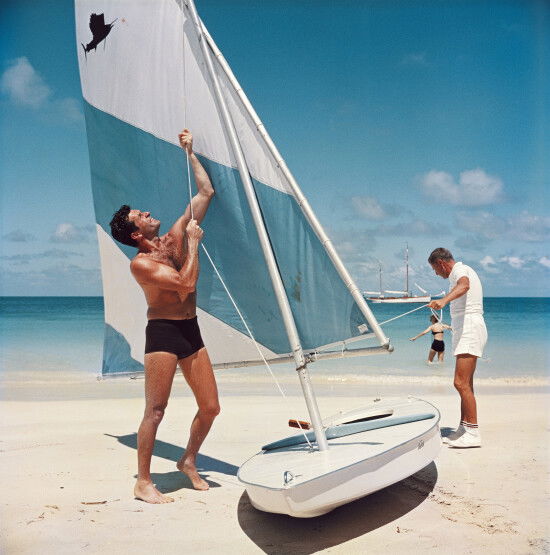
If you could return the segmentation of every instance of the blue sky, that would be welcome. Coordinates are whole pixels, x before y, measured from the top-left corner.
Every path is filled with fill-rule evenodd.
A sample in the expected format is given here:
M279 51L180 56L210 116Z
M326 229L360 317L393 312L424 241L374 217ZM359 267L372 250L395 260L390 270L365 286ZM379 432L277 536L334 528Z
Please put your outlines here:
M378 260L383 264L386 289L403 287L403 248L409 242L412 279L435 294L447 285L428 268L426 258L433 247L444 246L478 270L488 296L550 296L549 101L550 9L545 1L365 1L361 2L196 0L199 12L360 287L373 290L378 285ZM1 236L0 295L101 295L101 282L76 53L72 2L61 0L3 0L0 10L0 122Z

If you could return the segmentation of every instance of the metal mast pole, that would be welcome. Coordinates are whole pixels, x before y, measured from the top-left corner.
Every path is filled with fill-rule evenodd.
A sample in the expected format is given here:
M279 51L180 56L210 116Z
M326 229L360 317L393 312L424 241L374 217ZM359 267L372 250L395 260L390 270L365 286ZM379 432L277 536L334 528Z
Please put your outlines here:
M185 4L189 10L198 35L199 42L215 94L219 109L221 113L237 163L238 169L256 228L264 256L284 323L289 341L296 365L305 399L314 430L319 450L324 451L328 449L328 443L323 429L319 411L311 385L305 359L292 313L284 287L271 246L243 152L230 114L227 107L210 54L209 47L204 37L202 25L195 6L193 0L184 0Z
M408 243L406 243L406 260L405 258L406 264L406 285L405 292L406 290L406 295L409 296L409 272L408 253Z
M358 287L343 264L331 241L325 232L280 153L267 132L263 123L258 116L250 102L239 84L227 62L206 29L202 29L214 54L254 123L258 131L288 182L304 215L323 246L338 273L382 346L391 351L390 341L374 317L371 310Z

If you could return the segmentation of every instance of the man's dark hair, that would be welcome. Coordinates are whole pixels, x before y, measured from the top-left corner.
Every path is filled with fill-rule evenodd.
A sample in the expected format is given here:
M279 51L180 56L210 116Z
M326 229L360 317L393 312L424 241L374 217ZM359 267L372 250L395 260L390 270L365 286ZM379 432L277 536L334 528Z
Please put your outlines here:
M137 242L131 237L131 233L139 230L136 225L128 219L128 215L131 209L129 205L122 205L114 215L110 223L111 231L112 236L118 241L126 245L134 247L138 247Z
M454 260L453 256L449 250L441 247L433 250L428 259L429 264L434 264L438 260L449 261Z

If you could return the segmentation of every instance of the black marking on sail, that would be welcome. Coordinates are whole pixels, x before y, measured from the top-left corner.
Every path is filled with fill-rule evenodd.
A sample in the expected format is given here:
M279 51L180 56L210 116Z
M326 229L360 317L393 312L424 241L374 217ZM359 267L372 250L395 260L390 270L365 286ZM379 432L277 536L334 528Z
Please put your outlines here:
M87 53L97 48L98 44L105 40L117 19L108 24L105 24L104 14L98 14L92 13L90 16L89 27L92 33L93 38L85 47L83 43L81 43L84 50L87 59Z
M297 302L301 302L301 289L302 275L300 271L299 271L295 277L292 292L292 296Z

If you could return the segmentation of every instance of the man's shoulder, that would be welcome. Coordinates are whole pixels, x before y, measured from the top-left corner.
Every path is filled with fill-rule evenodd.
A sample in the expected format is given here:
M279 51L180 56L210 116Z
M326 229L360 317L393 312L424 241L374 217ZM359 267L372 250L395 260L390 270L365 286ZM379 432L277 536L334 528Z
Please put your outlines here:
M461 263L461 275L473 276L477 276L477 272L470 266L463 263Z
M141 263L142 261L150 259L149 258L146 253L138 252L131 260L130 264L132 265Z
M465 264L461 262L459 263L457 262L454 266L451 275L449 276L451 281L455 284L461 277L467 277L471 284L480 281L479 277L476 271L472 267Z
M451 276L456 279L457 279L463 276L467 276L471 268L465 264L460 261L457 261L453 266L451 273Z
M139 253L130 261L130 267L133 272L138 271L147 270L159 263L154 260L144 253Z

